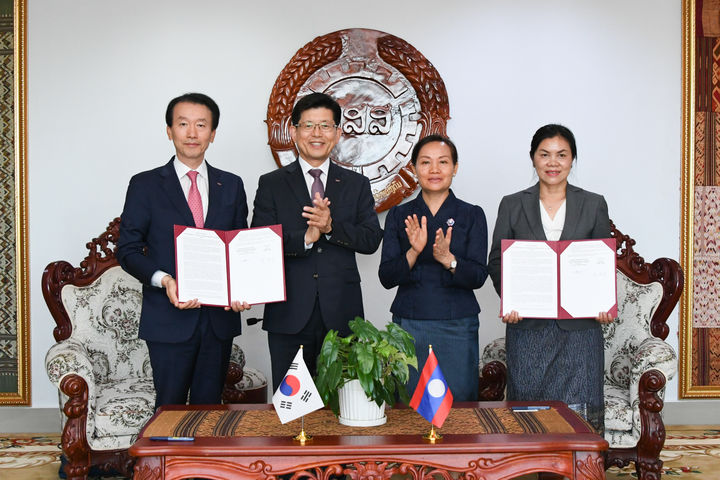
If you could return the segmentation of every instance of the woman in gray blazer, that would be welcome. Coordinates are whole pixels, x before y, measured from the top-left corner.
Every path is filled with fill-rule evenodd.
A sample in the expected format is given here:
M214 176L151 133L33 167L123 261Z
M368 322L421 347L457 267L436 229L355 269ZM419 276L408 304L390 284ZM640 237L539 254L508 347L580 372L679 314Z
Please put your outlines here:
M609 314L601 311L595 319L554 320L550 319L524 319L514 310L501 318L506 324L506 344L508 375L507 392L508 400L533 401L561 400L583 415L601 434L604 428L603 372L604 368L603 337L600 324L613 321ZM566 240L604 238L610 237L610 227L607 204L602 196L569 184L567 179L577 154L574 134L563 125L549 124L538 129L531 142L530 156L539 180L534 186L503 198L499 207L488 264L488 269L496 290L500 295L501 275L501 239L538 240Z

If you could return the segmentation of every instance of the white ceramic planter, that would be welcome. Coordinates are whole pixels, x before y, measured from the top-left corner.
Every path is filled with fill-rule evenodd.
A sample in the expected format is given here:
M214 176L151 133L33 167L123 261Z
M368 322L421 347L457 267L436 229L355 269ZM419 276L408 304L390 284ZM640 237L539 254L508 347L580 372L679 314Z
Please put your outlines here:
M361 386L359 380L352 380L339 389L339 405L340 411L339 422L344 425L365 427L370 426L375 426L384 424L387 420L385 413L385 403L380 407L373 401L368 398Z

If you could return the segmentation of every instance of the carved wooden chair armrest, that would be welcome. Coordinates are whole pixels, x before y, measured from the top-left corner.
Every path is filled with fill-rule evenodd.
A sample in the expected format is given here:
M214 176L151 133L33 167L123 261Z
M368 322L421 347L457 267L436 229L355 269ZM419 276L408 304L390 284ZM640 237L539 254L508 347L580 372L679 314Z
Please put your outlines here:
M45 360L46 370L50 379L65 396L72 397L79 394L75 388L67 392L63 386L68 387L76 382L65 382L66 378L73 376L81 378L87 385L87 404L90 410L94 410L95 402L95 392L96 378L90 356L85 346L71 338L54 345L48 350ZM88 419L88 423L92 422L92 415Z
M244 351L237 345L233 343L230 362L224 386L222 398L223 403L265 403L267 400L267 381L262 373L255 369L246 366L246 361Z
M480 401L499 401L504 399L507 376L506 360L505 339L503 336L492 341L484 348L480 364L479 397Z
M631 360L630 381L630 403L636 411L642 386L641 377L647 372L653 370L657 370L662 373L666 381L672 380L677 372L677 356L674 350L669 344L658 338L652 337L644 340L641 344Z

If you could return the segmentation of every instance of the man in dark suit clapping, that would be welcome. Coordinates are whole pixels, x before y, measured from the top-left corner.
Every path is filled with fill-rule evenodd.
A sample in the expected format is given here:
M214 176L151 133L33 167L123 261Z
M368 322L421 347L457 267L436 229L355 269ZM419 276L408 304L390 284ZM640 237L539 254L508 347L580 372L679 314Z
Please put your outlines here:
M348 322L363 313L360 279L355 256L356 252L370 254L376 251L382 239L382 232L374 208L374 202L368 179L361 175L333 164L328 157L340 138L341 108L335 100L326 94L314 93L300 99L293 108L291 134L299 153L298 159L288 166L264 175L260 178L254 204L252 227L282 224L287 298L285 302L265 305L263 327L268 333L274 389L278 388L300 345L304 345L304 359L311 373L315 374L316 358L328 329L337 329L342 336L349 333Z

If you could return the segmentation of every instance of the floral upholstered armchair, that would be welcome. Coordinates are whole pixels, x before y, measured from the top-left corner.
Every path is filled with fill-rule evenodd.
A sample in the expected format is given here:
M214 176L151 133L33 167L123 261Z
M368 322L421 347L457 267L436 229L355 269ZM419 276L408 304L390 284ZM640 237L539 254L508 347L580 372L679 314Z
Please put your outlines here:
M60 405L66 419L62 435L62 449L67 461L65 471L69 479L86 478L91 465L104 472L118 472L132 477L133 459L126 453L139 431L154 412L155 394L149 357L145 342L137 338L142 300L141 283L120 268L115 258L114 244L117 240L120 219L116 218L102 235L88 243L89 254L77 269L65 261L52 262L45 270L42 280L43 295L57 325L53 332L57 343L51 347L46 356L46 368L49 378L59 389ZM241 349L234 344L223 397L225 403L266 403L267 383L261 372L245 367L245 358Z
M675 260L659 258L649 265L632 249L636 241L618 231L612 223L612 234L616 242L618 318L611 324L603 325L605 357L604 393L605 397L605 437L610 446L604 467L627 465L634 461L639 480L660 479L662 462L658 457L665 441L665 430L661 415L665 385L677 372L677 356L671 346L664 341L669 331L666 321L679 299L684 282L681 268ZM504 337L491 342L485 347L481 361L480 400L500 400L504 397L506 378Z

